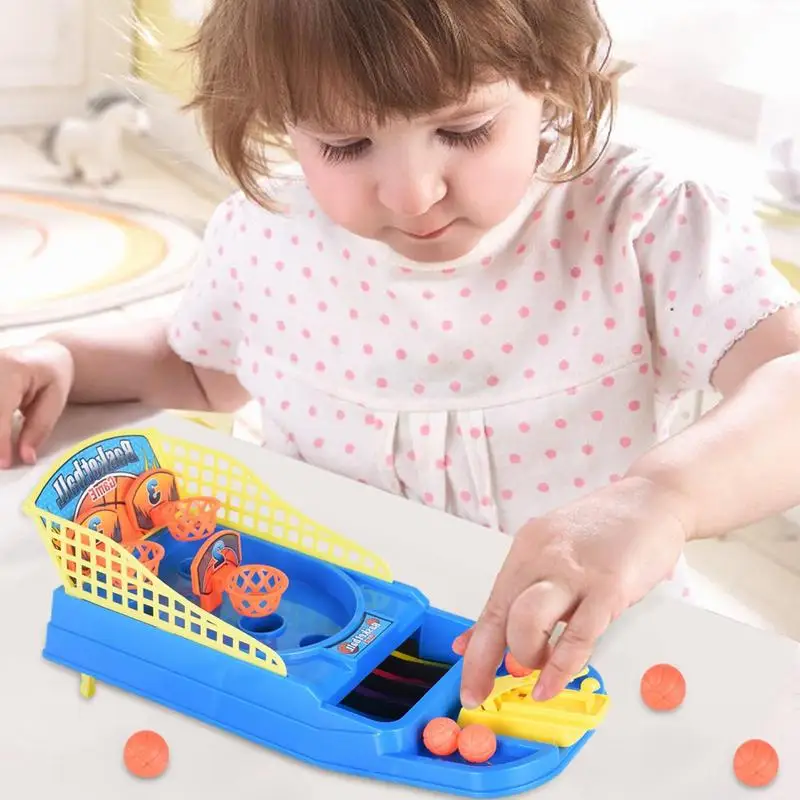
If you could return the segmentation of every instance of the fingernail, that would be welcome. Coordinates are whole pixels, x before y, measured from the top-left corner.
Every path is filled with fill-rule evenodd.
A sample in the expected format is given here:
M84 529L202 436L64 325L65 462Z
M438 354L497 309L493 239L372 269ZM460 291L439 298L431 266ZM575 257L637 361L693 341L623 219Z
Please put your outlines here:
M476 708L479 704L471 693L467 692L462 694L461 698L462 706L467 709L472 709Z
M26 463L32 465L36 463L37 456L34 448L30 446L27 446L23 448L22 456Z
M547 688L542 684L540 680L535 686L532 693L532 698L537 701L541 701L547 694L545 690Z

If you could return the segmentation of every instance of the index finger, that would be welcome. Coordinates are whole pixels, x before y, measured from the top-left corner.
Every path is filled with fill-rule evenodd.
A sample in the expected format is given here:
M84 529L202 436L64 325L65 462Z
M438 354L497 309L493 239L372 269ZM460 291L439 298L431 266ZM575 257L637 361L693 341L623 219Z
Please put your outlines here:
M10 468L13 458L12 453L13 425L15 412L17 411L20 399L10 385L6 391L0 394L0 469Z

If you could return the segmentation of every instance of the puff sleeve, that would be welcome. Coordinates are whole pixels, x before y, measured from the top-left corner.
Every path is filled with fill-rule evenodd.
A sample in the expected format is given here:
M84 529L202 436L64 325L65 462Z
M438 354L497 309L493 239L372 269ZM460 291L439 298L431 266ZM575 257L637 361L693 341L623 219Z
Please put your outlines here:
M772 265L767 241L757 217L745 201L737 202L699 183L686 182L660 192L660 199L648 215L634 243L643 285L644 309L652 342L659 395L676 395L685 391L711 389L714 369L733 344L762 320L782 308L797 303L799 296L786 279Z
M246 289L242 279L244 254L237 242L235 232L241 223L239 219L244 213L244 206L231 198L217 207L208 222L194 274L184 290L177 309L168 326L168 340L173 350L185 361L201 367L235 374L240 363L240 349L244 336L244 311L243 306Z

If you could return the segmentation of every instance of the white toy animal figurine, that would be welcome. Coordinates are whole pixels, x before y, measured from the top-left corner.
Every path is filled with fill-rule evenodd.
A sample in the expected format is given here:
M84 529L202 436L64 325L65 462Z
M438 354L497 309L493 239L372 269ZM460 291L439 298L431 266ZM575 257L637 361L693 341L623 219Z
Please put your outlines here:
M82 180L91 186L110 185L121 178L123 157L122 138L125 131L138 135L145 135L150 130L150 120L146 109L138 98L125 93L106 93L91 99L88 103L88 114L84 117L68 117L48 130L41 146L46 156L60 168L64 180L71 182Z

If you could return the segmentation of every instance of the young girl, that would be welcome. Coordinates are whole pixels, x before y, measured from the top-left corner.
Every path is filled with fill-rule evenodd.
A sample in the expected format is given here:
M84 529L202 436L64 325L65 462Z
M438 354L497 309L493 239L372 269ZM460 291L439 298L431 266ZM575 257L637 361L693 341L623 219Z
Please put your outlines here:
M144 401L153 405L228 410L256 397L262 406L264 446L514 536L508 558L476 627L454 647L465 656L462 701L471 706L485 698L506 646L525 666L543 666L537 696L552 697L590 656L594 642L616 616L665 580L682 581L681 552L687 540L717 534L800 502L796 413L800 403L800 324L794 292L774 270L751 212L635 150L607 141L613 113L613 79L603 62L604 30L592 0L217 0L196 38L201 80L197 99L215 156L242 186L210 219L202 258L175 317L134 330L66 332L1 356L0 418L7 429L15 407L27 417L17 449L29 463L66 402ZM674 438L666 438L666 412L685 392L715 387L726 397L712 414ZM267 143L286 138L301 170L281 177L269 164ZM558 621L569 622L552 652L547 640ZM0 460L11 463L10 433L0 437Z

